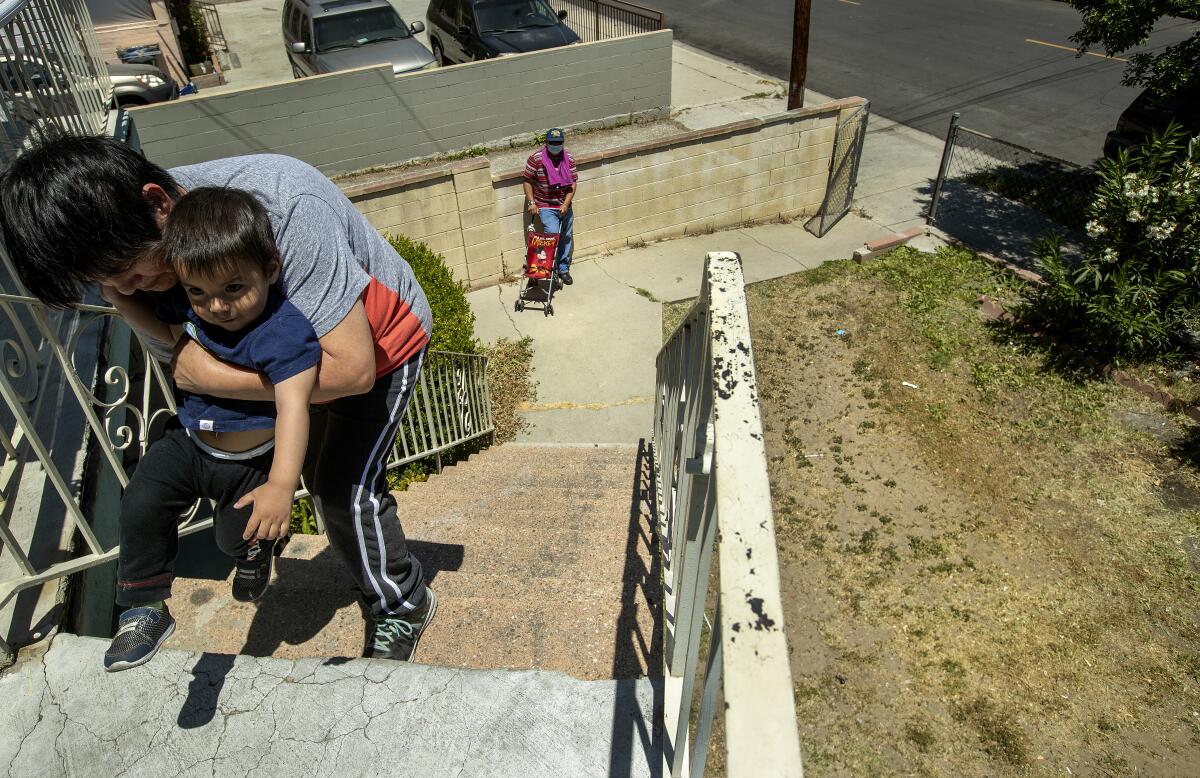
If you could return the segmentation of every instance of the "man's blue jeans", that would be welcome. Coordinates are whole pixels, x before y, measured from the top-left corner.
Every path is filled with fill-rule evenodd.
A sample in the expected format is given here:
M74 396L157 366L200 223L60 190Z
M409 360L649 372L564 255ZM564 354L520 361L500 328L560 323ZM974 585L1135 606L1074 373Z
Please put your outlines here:
M539 208L540 219L546 232L560 235L556 256L559 274L569 271L572 256L573 244L573 209L568 209L565 214L561 214L557 208Z

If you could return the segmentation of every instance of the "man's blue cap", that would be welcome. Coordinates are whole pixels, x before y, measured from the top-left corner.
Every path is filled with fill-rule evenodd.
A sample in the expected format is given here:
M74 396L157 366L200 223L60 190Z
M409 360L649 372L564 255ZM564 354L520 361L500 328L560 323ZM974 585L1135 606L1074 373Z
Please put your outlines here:
M565 144L565 134L563 130L559 128L553 128L546 131L545 142L548 144Z

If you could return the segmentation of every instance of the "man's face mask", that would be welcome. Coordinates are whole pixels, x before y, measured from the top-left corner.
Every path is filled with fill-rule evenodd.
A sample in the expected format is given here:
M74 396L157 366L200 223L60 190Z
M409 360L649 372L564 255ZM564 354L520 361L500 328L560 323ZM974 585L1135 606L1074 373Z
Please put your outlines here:
M563 153L564 149L564 144L547 144L546 148L549 154L557 156Z

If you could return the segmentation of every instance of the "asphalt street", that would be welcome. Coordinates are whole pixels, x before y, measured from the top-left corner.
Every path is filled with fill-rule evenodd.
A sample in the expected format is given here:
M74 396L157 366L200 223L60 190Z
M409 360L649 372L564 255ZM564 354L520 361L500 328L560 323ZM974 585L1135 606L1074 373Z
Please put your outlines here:
M873 113L942 137L952 112L961 111L965 126L1078 163L1088 163L1100 155L1104 137L1140 90L1120 85L1125 62L1093 53L1077 58L1069 37L1079 26L1079 14L1065 3L1047 0L813 0L807 87L831 96L862 96L871 100ZM665 12L677 39L786 81L790 66L793 0L644 0ZM1198 24L1169 18L1160 25L1146 47L1152 49L1187 38Z

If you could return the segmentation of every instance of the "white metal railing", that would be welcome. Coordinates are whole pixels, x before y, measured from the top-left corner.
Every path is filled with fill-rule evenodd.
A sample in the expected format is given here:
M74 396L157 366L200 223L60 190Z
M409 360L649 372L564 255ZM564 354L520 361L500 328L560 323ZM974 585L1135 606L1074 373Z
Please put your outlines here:
M111 84L85 0L0 0L0 164L9 162L31 142L57 133L96 134L104 131L112 94Z
M654 440L654 465L658 527L662 541L664 581L665 772L674 778L704 774L718 692L723 693L726 769L730 778L803 775L784 623L772 510L741 261L736 253L716 252L707 254L700 296L658 355ZM704 674L696 677L704 625L710 626ZM718 594L713 619L705 615L706 598L715 573ZM711 570L715 543L718 570Z
M0 290L0 392L5 404L0 410L0 564L0 596L0 608L19 591L117 559L118 546L106 547L97 539L83 505L83 452L88 451L95 472L89 480L112 478L122 488L128 484L130 470L174 411L171 385L162 367L145 345L105 355L102 350L118 342L137 343L112 307L85 304L68 311L54 311L29 295ZM494 432L487 383L487 358L480 355L430 351L393 447L389 469L430 456ZM34 528L46 535L46 523L56 523L82 538L82 550L75 557L41 564L30 551ZM203 518L198 503L181 521L181 536L211 527L211 518ZM14 530L13 516L25 501L23 531ZM11 264L0 248L8 284L15 285ZM63 418L77 421L75 432L62 435ZM95 356L76 358L99 342L105 343ZM62 530L51 527L49 535L62 537ZM47 439L52 426L56 430L54 443Z

